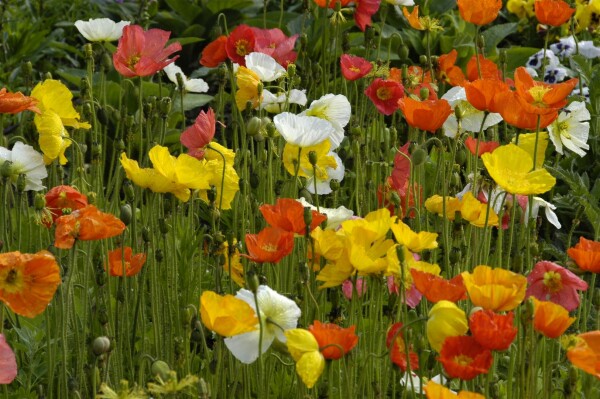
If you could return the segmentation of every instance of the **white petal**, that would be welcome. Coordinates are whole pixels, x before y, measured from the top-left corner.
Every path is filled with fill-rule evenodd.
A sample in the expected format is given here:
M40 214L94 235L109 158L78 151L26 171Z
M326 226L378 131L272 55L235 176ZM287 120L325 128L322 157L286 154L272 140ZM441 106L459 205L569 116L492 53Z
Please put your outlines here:
M174 63L170 63L172 64L167 65L163 70L166 74L169 80L175 84L176 86L178 85L177 76L178 73L182 75L183 82L185 83L187 79L181 68Z
M274 58L266 54L257 52L253 52L245 56L246 67L256 73L262 82L271 82L285 75L286 71Z
M290 91L289 102L292 103L297 104L303 106L305 106L307 102L306 90L303 90L293 89Z
M119 39L122 35L123 28L131 23L128 21L121 21L117 23L107 18L102 18L98 19L89 19L89 21L84 21L80 20L76 21L74 25L78 30L87 40L95 42L100 41L114 41Z
M550 139L554 145L556 150L559 154L563 154L563 147L558 126L557 126L553 123L547 127L549 133L549 137Z
M335 130L331 123L326 120L310 116L299 116L288 112L284 112L274 117L273 121L277 129L287 142L301 147L305 147L315 145L320 143L334 134Z
M442 126L444 131L444 135L451 138L455 138L457 136L458 130L458 123L456 117L454 113L453 113L448 116L448 117Z
M545 215L548 221L558 229L560 229L561 225L555 212L549 206L545 206Z
M326 94L319 99L312 102L309 109L303 112L301 115L305 114L308 115L313 116L330 121L335 121L343 128L348 124L351 114L351 105L347 98L343 95Z
M466 101L466 93L464 88L459 86L455 86L448 90L442 97L442 99L444 99L448 101L452 108L454 108L458 102L465 101Z
M259 353L260 330L256 330L247 333L241 334L225 339L224 342L228 349L231 351L232 355L245 364L253 363L258 357ZM262 353L265 353L269 348L274 340L274 336L268 333L265 328L263 332L262 348Z
M200 78L196 78L198 79L190 79L185 82L185 87L186 91L194 93L204 93L208 91L209 87L207 83L202 79Z

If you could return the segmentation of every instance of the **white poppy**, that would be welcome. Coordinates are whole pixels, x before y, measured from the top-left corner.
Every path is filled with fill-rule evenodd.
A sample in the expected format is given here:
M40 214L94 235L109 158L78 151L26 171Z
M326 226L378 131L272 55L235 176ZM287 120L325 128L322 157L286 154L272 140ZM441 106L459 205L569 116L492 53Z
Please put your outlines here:
M117 23L107 18L101 18L99 19L89 19L89 21L77 20L74 25L83 36L88 40L92 42L109 42L117 40L121 38L124 27L130 25L131 21L121 21Z
M256 73L262 82L271 82L284 76L287 72L274 58L266 54L257 52L253 52L245 56L246 67Z
M170 63L172 64L167 65L163 70L166 74L169 80L178 87L177 74L181 74L181 75L185 90L192 93L203 93L208 91L209 87L207 83L202 79L188 79L183 72L181 68L174 63Z
M344 137L344 129L350 120L351 112L351 105L347 98L343 95L326 94L319 99L312 102L309 108L300 114L317 117L329 121L335 129L335 132L329 138L332 145L331 149L334 150L340 145Z
M298 320L301 314L301 310L294 301L278 293L267 286L261 285L257 291L257 299L262 327L262 353L266 352L275 340L285 344L286 340L284 331L291 329L296 328ZM260 326L257 322L257 329L253 331L224 339L225 344L234 356L243 363L249 364L255 361L259 356ZM254 295L251 291L244 289L240 289L235 297L248 303L256 312L256 307Z
M287 98L287 93L280 93L276 95L267 90L263 90L263 99L260 105L261 109L265 109L267 111L271 113L280 113L284 111L286 102L286 100L288 104L297 104L303 106L305 106L307 102L307 98L304 90L292 89L289 94L289 98Z
M331 193L332 191L330 184L332 180L342 181L344 177L345 172L345 168L339 156L335 152L330 152L327 156L334 156L337 166L334 168L326 167L327 179L319 179L317 175L316 180L316 191L315 188L315 176L313 175L307 179L307 184L306 189L312 194L318 194L322 195ZM311 174L314 172L312 171L306 171L307 174Z
M326 229L331 229L336 230L341 224L341 223L352 218L354 214L353 211L343 206L336 208L327 208L319 207L318 211L323 214L327 215L327 225ZM300 202L304 207L309 207L313 210L317 210L317 207L311 204L303 197L302 197L296 201Z
M548 126L549 135L558 153L563 154L563 146L574 152L582 157L586 155L585 150L589 150L588 140L590 127L588 121L591 116L584 102L575 101L570 104L560 113L558 119Z
M48 176L46 167L43 160L43 156L32 147L21 142L16 142L11 151L4 147L0 147L0 168L4 167L5 162L10 162L9 166L10 178L13 183L17 182L19 175L24 174L26 183L25 191L39 191L46 187L42 185L42 180Z
M296 115L288 112L284 112L273 117L273 121L277 129L287 142L296 146L305 147L316 145L331 137L335 133L335 129L331 123L326 120L311 116Z
M486 112L475 109L467 100L465 88L458 86L452 88L441 97L446 100L455 111L458 106L460 118L460 123L461 131L474 132L479 132ZM448 137L455 138L458 132L458 121L456 117L456 112L452 112L443 124L444 134ZM501 122L503 118L497 113L489 113L486 118L483 129L484 130Z
M555 212L556 206L550 203L539 197L532 197L532 201L533 200L531 208L531 219L537 219L540 207L544 207L545 215L548 221L558 229L560 229L561 225ZM525 219L526 225L529 218L529 204L525 208Z

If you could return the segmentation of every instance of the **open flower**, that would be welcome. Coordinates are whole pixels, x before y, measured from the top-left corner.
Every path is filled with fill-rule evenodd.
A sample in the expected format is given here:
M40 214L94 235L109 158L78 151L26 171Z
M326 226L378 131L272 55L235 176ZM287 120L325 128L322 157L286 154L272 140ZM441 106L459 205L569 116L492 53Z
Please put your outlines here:
M319 349L325 359L331 359L336 360L341 358L357 345L359 338L355 333L356 326L352 326L345 328L333 323L322 323L316 319L313 324L308 327L308 329L318 342Z
M379 112L385 115L392 115L398 108L398 100L404 97L404 87L399 83L393 80L384 80L377 78L368 86L364 93L369 97Z
M510 90L508 86L504 81L496 79L478 79L471 82L465 82L464 87L466 99L473 107L481 111L499 112L499 108L495 101L496 97L496 93L509 92Z
M178 87L178 83L177 74L181 75L181 80L182 80L185 91L195 93L203 93L209 90L208 84L204 80L200 78L194 79L188 79L183 72L182 69L173 63L169 64L170 65L165 66L163 70L166 74L169 80L173 83Z
M81 193L73 187L64 185L52 187L45 196L46 206L52 216L53 222L59 217L63 215L63 210L68 210L68 213L82 208L88 205L87 196Z
M401 330L403 326L402 322L397 322L390 327L386 335L386 346L390 351L390 360L402 370L406 372L408 370L419 370L419 356L411 349L408 350L408 357L407 354L407 348Z
M457 49L454 49L448 53L440 55L438 61L438 76L440 80L446 82L452 86L456 86L464 84L465 80L464 74L460 67L456 66L456 62L458 55Z
M287 143L302 147L307 147L316 145L322 142L334 134L335 130L332 124L326 120L313 116L308 116L296 115L288 112L284 112L275 116L273 121L279 133L283 136Z
M575 321L576 317L569 317L569 313L563 306L547 301L538 301L535 297L531 297L534 307L534 312L533 325L534 329L549 338L557 338L562 335L571 324Z
M182 49L181 45L177 42L169 45L165 47L171 33L160 29L151 29L145 32L142 27L137 25L130 25L123 28L123 34L120 40L116 51L113 55L113 61L115 69L122 75L128 78L150 76L161 70L176 60L179 56L168 59L172 54Z
M193 157L199 159L204 158L205 148L212 140L215 134L216 123L215 116L213 109L209 107L208 112L202 111L197 116L193 125L189 127L181 134L180 139L181 143L188 149L188 154Z
M327 94L314 101L312 101L309 108L299 115L313 116L328 121L334 127L334 132L328 136L331 143L331 150L335 150L341 143L344 138L344 129L349 122L352 111L350 103L344 95Z
M46 178L48 174L44 163L43 156L30 146L19 141L14 144L12 151L0 146L0 167L8 168L9 178L13 184L16 184L20 175L24 175L26 184L24 188L25 191L38 191L43 190L42 179ZM10 162L7 166L3 166L6 162Z
M447 388L443 385L443 381L438 382L431 379L424 388L426 395L426 399L485 399L485 396L480 394L468 391L461 391L457 394L453 391Z
M489 266L482 265L475 267L472 273L466 272L461 273L470 298L474 305L487 309L497 311L508 311L517 307L523 300L525 296L527 281L525 277L510 271L504 269L498 268L493 269Z
M200 309L201 319L203 323L209 330L213 331L222 336L229 337L257 330L258 320L255 310L246 302L238 298L231 295L222 296L212 291L204 291L201 296L200 301Z
M253 52L245 56L246 67L256 73L259 78L262 82L271 82L285 76L287 72L274 58L266 54L258 52Z
M574 366L594 376L598 379L600 379L600 331L590 331L576 336L576 344L567 350L567 357Z
M430 310L426 328L428 341L433 349L439 352L445 340L449 337L460 336L465 334L468 330L468 325L466 316L464 311L455 304L448 301L442 300L435 304Z
M575 246L568 249L567 253L575 262L579 268L585 271L589 271L595 273L600 273L600 242L589 240L581 236L579 241Z
M409 12L407 8L403 7L402 11L409 24L413 29L420 30L425 30L425 27L423 22L419 17L419 5L415 6L411 12Z
M117 23L107 18L101 18L97 19L90 19L87 21L79 20L73 23L83 37L92 42L111 42L120 39L123 33L123 28L131 23L130 21L121 21Z
M209 68L213 68L216 67L223 62L228 58L227 51L226 47L228 38L224 35L222 35L210 43L203 49L201 58L199 62L202 65Z
M497 113L486 113L476 108L468 101L465 88L457 86L452 88L442 96L450 105L454 112L449 115L443 125L445 135L449 137L456 137L459 131L476 132L485 130L501 122L503 118Z
M413 127L428 131L433 133L440 128L452 112L451 106L446 99L417 101L409 97L399 99L398 106L402 111L408 124Z
M482 346L491 350L503 351L508 349L516 337L518 330L514 325L514 313L510 312L504 315L498 314L490 310L480 310L475 312L470 316L469 321L470 328L473 338Z
M372 70L373 66L370 62L365 59L361 57L348 54L343 54L340 58L340 65L342 74L346 80L353 81L361 78L368 74Z
M309 331L302 329L291 329L284 332L287 339L287 347L290 354L296 363L296 370L303 382L308 388L312 388L318 380L325 367L325 361L324 357L319 350L319 344L313 334Z
M542 301L550 301L560 305L569 311L575 310L580 305L580 299L578 290L585 291L588 287L587 283L568 270L552 262L546 261L539 261L534 267L532 271L527 278L529 286L526 292L526 297L533 296Z
M452 302L456 302L459 300L466 299L466 289L464 285L462 276L460 274L449 280L446 280L441 277L431 273L425 272L412 268L410 271L415 286L430 302L435 303L444 300Z
M590 127L588 122L591 117L590 113L586 107L585 102L574 101L566 107L564 111L560 112L558 119L548 126L548 131L550 134L550 139L554 145L558 153L563 154L563 146L574 152L582 157L586 155L585 150L589 150L588 140Z
M569 4L562 0L536 0L534 6L536 16L539 22L546 25L555 26L559 26L567 22L575 12L575 9L570 7Z
M455 378L459 378L466 381L471 380L480 374L487 373L492 364L493 358L491 351L481 346L472 336L453 336L445 339L441 350L439 359L449 377Z
M16 377L18 372L17 368L16 357L14 353L6 341L4 334L0 334L0 384L10 384Z
M425 202L425 208L430 212L435 213L441 217L446 217L450 220L454 220L456 216L456 213L460 211L461 205L460 199L453 197L443 197L438 195L434 195L428 198ZM443 212L445 207L445 213Z
M472 192L468 191L462 198L460 202L461 206L460 210L462 218L468 221L472 225L478 227L494 226L497 227L499 222L498 216L492 207L486 203L483 203L473 196Z
M308 232L304 216L305 210L301 203L296 200L288 198L278 198L275 205L265 204L261 205L259 209L265 219L270 226L275 227L300 235L304 235ZM313 230L328 218L315 210L310 211L312 220L309 227L309 232Z
M562 83L550 84L534 81L532 77L529 75L524 67L520 67L515 70L515 87L517 91L517 98L526 113L541 115L553 113L567 103L566 98L578 83L578 79L574 78Z
M253 29L247 25L243 24L238 26L231 31L227 39L226 48L227 55L232 62L237 63L242 66L245 66L245 56L254 51L256 39Z
M8 92L6 88L2 88L0 91L0 114L16 114L26 110L29 110L38 113L41 111L36 107L38 100L32 97L24 96L21 92L13 93Z
M391 229L397 242L407 248L412 252L420 252L427 249L434 249L438 247L437 238L437 233L432 233L425 231L423 231L416 233L407 225L400 220L391 225Z
M502 6L502 0L458 0L457 3L460 14L464 20L480 26L488 24L495 20Z
M357 1L355 0L356 7L355 10L354 17L356 25L364 32L367 26L372 26L372 16L378 11L380 4L381 0L363 0Z
M278 263L284 257L288 255L292 252L294 244L294 233L283 230L278 227L266 227L257 234L246 234L245 239L248 255L241 255L255 262L260 263Z
M126 227L122 221L113 215L99 211L94 205L87 205L86 207L76 210L70 214L61 216L56 220L55 241L55 247L63 249L69 249L74 245L76 240L88 241L89 240L97 240L114 237L122 233Z
M142 267L146 261L146 254L142 253L133 255L131 247L127 246L127 247L117 249L109 252L108 256L109 262L109 269L110 275L122 277L125 276L129 277L134 276L140 272Z

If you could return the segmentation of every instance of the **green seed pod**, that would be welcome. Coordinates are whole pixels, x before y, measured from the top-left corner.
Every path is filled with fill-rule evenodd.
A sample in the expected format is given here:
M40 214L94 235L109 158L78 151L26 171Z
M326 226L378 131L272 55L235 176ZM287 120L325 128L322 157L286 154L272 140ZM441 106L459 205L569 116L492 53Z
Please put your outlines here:
M318 160L317 155L318 154L314 151L310 151L308 155L308 157L309 161L312 166L316 166Z
M163 252L161 248L157 248L155 252L155 258L156 262L160 263L163 261L164 257L164 256Z
M251 292L255 293L256 294L260 285L259 279L255 272L254 271L250 271L246 273L246 281L247 285Z
M296 65L292 63L290 63L287 68L287 73L289 78L293 78L296 74Z
M429 65L428 64L428 59L426 55L420 55L419 60L420 65L425 66Z
M32 70L32 65L31 61L26 61L28 62L24 62L21 67L21 70L24 76L25 80L27 80L31 78Z
M126 201L131 203L134 200L135 196L134 189L132 184L130 180L125 180L123 183L123 190L125 197Z
M332 179L330 182L330 187L332 191L333 192L334 192L338 191L340 187L340 183L339 180L335 179Z
M420 89L420 96L421 100L426 100L429 98L430 92L428 88L424 87Z
M105 109L101 107L98 105L96 105L96 116L101 125L107 125L109 120L108 114Z
M266 127L266 132L268 137L273 138L276 136L277 132L276 126L271 122L270 122L266 124L265 129Z
M41 194L42 193L38 193L35 195L34 202L34 208L36 211L40 211L44 209L46 206L46 202L45 195Z
M303 197L310 203L312 203L312 196L310 192L305 188L302 188L299 193L300 198L301 197Z

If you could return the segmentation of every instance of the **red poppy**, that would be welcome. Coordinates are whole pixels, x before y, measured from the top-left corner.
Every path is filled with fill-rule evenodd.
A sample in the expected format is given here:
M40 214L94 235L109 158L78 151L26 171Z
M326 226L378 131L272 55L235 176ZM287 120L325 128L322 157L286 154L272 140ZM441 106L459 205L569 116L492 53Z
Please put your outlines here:
M16 114L26 110L30 110L39 114L41 112L36 105L38 102L38 100L32 97L25 96L20 92L14 93L8 92L6 88L2 88L0 91L0 114Z
M470 81L474 81L480 79L502 80L502 76L501 72L496 64L492 61L486 58L482 55L479 55L479 66L478 68L476 55L472 57L467 64L466 68L467 74L467 79Z
M456 0L461 17L465 20L479 26L488 24L495 20L502 6L502 0Z
M182 46L177 42L169 45L165 48L171 33L160 29L151 29L145 32L142 27L137 25L124 26L123 34L118 43L117 49L113 56L113 61L115 69L122 75L129 78L140 76L140 77L152 75L161 70L168 65L174 62L179 56L175 56L171 59L167 58L174 53L181 50Z
M449 280L446 280L441 277L425 272L414 269L411 269L410 272L413 278L414 283L417 289L432 303L436 303L442 300L446 300L452 302L456 302L467 298L466 291L462 277L460 274Z
M407 142L406 144L399 148L395 156L391 176L392 187L396 189L403 189L409 180L411 163L410 159L409 150L410 142Z
M459 378L463 380L471 380L480 374L487 373L492 364L493 359L492 352L482 346L472 336L457 336L446 338L444 342L438 359L442 364L449 377L454 378Z
M448 117L453 111L450 105L445 99L418 101L406 96L398 101L398 105L402 111L408 124L413 127L428 131L433 133L442 126Z
M540 115L533 113L527 112L519 100L516 92L509 91L505 92L496 93L493 100L497 108L497 112L501 114L505 122L511 125L522 129L533 130L537 129L538 117L539 115L539 127L544 128L551 124L558 116L558 109L546 114Z
M501 80L493 79L478 79L471 82L465 82L463 84L468 102L474 107L480 111L497 112L500 108L495 99L497 93L508 92L510 91L508 85Z
M340 63L342 74L346 80L353 81L361 78L368 74L372 70L373 66L370 62L365 59L361 57L348 54L343 54L340 58Z
M314 0L315 4L322 8L327 8L334 9L336 5L336 3L340 0ZM344 7L348 5L352 0L341 0L340 2L342 7Z
M595 273L600 273L600 242L589 240L581 236L579 242L573 247L568 249L567 253L582 270L589 271Z
M277 227L266 227L257 234L246 234L245 239L248 255L243 254L241 255L257 263L278 263L284 257L292 252L294 244L294 233L283 230Z
M379 112L385 115L392 115L398 108L398 100L404 97L404 87L399 83L392 80L383 80L377 77L369 86L365 91L365 93L373 102Z
M556 27L562 25L568 21L576 10L570 7L569 4L562 0L535 0L534 7L536 17L540 23Z
M47 194L45 195L46 207L49 211L52 217L52 222L55 222L57 218L63 215L63 210L67 210L70 212L83 208L89 204L86 196L70 186L64 185L59 186L56 186L49 190ZM50 223L46 226L49 227Z
M356 25L364 32L367 26L371 26L372 22L371 17L378 11L380 4L381 0L353 0L356 5L354 17Z
M88 241L89 240L96 240L114 237L122 233L126 227L123 222L113 215L99 211L94 205L88 205L87 206L75 211L68 215L63 215L56 220L55 243L55 247L63 249L68 249L72 247L76 240Z
M442 81L446 82L452 86L460 86L466 80L463 71L459 67L455 65L457 59L458 53L456 49L454 49L449 53L440 55L438 62L438 78Z
M203 159L204 157L205 148L212 140L215 134L216 121L214 112L212 108L209 108L208 112L201 111L198 115L193 125L189 127L181 134L180 141L188 150L189 155L198 159Z
M247 25L243 24L236 27L230 34L227 40L226 47L226 51L229 58L232 62L237 63L242 66L245 66L245 56L253 52L254 50L256 40L255 36L254 29Z
M508 349L516 337L518 330L514 325L514 314L512 311L504 315L498 314L490 310L480 310L472 314L469 319L469 324L472 335L479 344L485 348L492 350L503 351Z
M377 192L378 202L381 207L385 207L389 210L390 215L394 215L396 211L396 206L394 202L392 202L392 196L395 191L399 198L399 217L402 218L407 217L414 218L416 215L414 208L416 204L415 195L418 195L422 203L423 195L423 187L419 184L415 182L411 189L407 180L403 186L395 189L391 176L387 178L386 184L379 187Z
M227 36L222 35L207 45L202 52L202 56L200 60L200 64L206 67L212 68L216 67L227 59L227 52L226 48L227 40Z
M134 276L140 272L142 267L146 261L146 254L142 253L132 255L132 247L125 247L123 252L123 247L109 252L108 256L109 260L109 271L112 276L117 276L122 277L125 270L125 276L129 277Z
M322 323L317 320L315 320L313 324L307 328L314 336L318 343L321 354L327 359L336 360L342 357L356 346L359 339L355 332L356 325L351 326L347 328L344 328L332 323Z
M567 104L566 98L572 91L578 83L578 79L574 78L562 83L550 84L534 81L527 71L524 67L520 67L515 70L515 86L519 101L525 112L540 115L550 114L555 112Z
M293 50L296 41L299 35L298 34L288 37L278 28L270 29L250 28L254 31L255 42L254 51L266 54L272 57L281 65L285 68L291 63L295 62L298 54Z
M410 368L410 370L419 370L419 358L417 354L409 348L407 358L407 350L406 345L400 330L404 324L399 322L392 325L388 330L386 337L386 346L390 351L390 357L392 362L398 366L401 370L405 372Z
M470 135L465 141L465 145L471 154L475 155L479 157L485 153L490 153L494 151L498 146L499 148L500 143L496 141L483 141L472 138Z
M304 217L304 208L302 204L294 199L286 198L278 198L275 205L265 204L261 205L259 209L265 219L270 226L279 228L286 231L301 235L306 235L306 225ZM312 221L310 225L310 232L327 219L326 215L320 213L312 209Z

